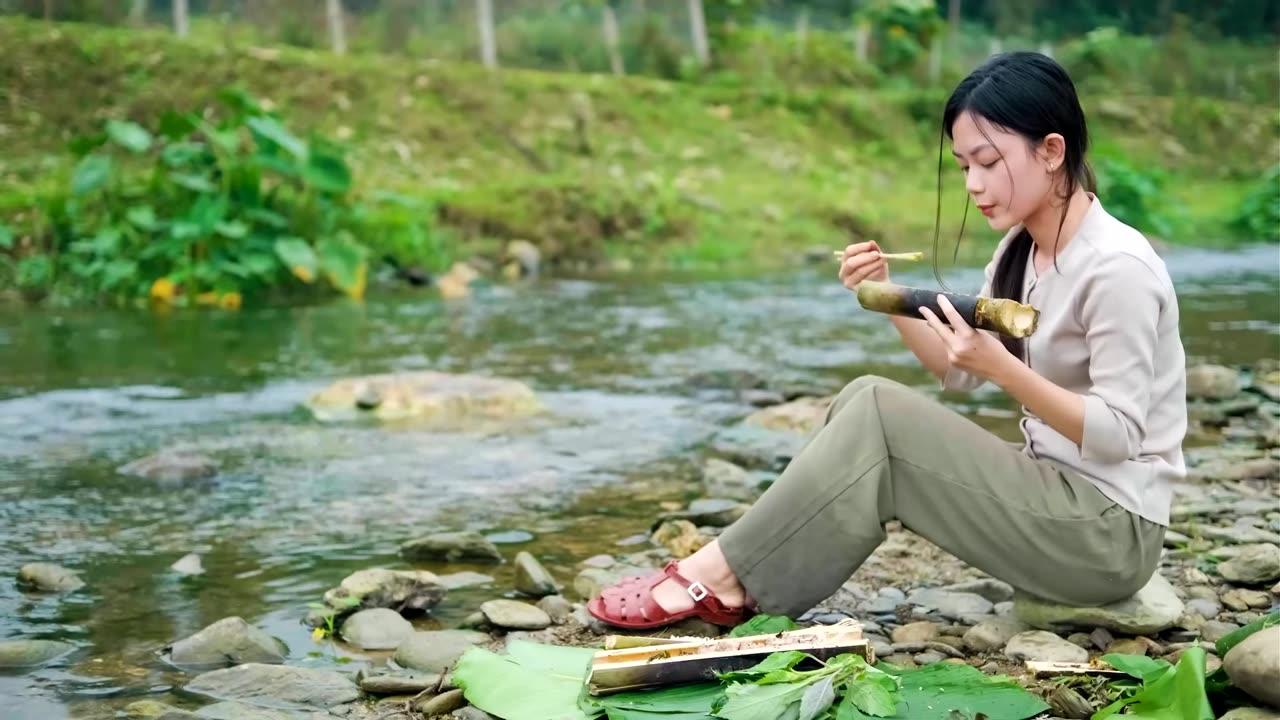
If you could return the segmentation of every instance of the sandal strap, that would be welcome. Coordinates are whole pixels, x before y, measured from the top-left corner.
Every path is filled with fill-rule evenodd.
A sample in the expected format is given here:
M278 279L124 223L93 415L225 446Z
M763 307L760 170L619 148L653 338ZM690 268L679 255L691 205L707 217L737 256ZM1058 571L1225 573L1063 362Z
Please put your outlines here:
M726 607L702 582L689 580L679 573L677 561L672 560L667 563L663 570L663 574L683 586L686 592L696 605L700 605L712 613L719 615L735 613L737 609Z

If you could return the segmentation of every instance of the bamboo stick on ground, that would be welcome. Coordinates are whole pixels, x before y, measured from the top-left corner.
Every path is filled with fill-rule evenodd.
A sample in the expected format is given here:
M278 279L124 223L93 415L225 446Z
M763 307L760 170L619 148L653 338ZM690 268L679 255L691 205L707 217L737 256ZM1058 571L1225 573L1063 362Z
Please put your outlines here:
M1037 328L1039 311L1033 307L1010 299L975 296L902 286L886 282L867 280L857 286L857 298L863 308L877 312L923 319L918 308L927 306L944 324L948 321L937 301L937 295L943 295L970 326L1017 338L1024 338L1033 334Z

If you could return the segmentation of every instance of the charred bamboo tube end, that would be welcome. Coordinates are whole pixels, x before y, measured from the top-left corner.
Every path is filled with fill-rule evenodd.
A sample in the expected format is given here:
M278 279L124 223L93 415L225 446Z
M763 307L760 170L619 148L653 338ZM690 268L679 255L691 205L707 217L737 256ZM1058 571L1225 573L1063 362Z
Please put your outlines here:
M908 287L877 281L864 281L857 286L857 298L862 307L872 311L917 318L923 318L918 309L925 306L946 323L946 317L937 303L937 295L943 295L970 326L995 332L1015 338L1029 337L1037 329L1039 313L1034 307L1010 299L989 298Z

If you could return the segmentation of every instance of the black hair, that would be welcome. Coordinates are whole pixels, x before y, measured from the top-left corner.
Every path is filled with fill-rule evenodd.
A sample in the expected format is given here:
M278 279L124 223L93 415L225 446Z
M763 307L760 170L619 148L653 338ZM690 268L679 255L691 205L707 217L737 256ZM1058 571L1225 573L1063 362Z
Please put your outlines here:
M996 55L987 60L958 84L945 105L942 130L951 140L954 122L966 110L999 128L1022 135L1032 146L1052 133L1059 133L1065 140L1063 197L1068 200L1080 186L1094 192L1097 183L1085 157L1088 146L1087 124L1074 84L1063 67L1048 56L1036 52L1020 51ZM1010 241L997 263L992 280L992 297L1021 300L1026 264L1034 245L1031 234L1025 228ZM934 243L934 270L937 275L937 251L940 226L942 171L942 139L940 135L938 177L938 203ZM1017 357L1024 359L1023 340L1001 336L1002 344ZM1055 252L1069 205L1064 203ZM960 232L962 237L968 208L967 196Z

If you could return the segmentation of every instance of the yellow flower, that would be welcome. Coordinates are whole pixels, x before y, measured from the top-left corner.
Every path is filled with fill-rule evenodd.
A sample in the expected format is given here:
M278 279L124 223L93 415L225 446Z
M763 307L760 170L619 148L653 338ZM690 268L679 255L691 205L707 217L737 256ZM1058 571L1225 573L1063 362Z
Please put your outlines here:
M154 301L168 304L172 303L176 293L176 286L167 278L159 278L153 282L150 291L150 298Z
M228 310L236 310L240 309L242 302L241 295L237 292L229 292L222 295L219 303L222 308Z
M326 632L325 628L321 627L316 627L313 631L311 635L311 639L315 642L320 642L325 638Z

